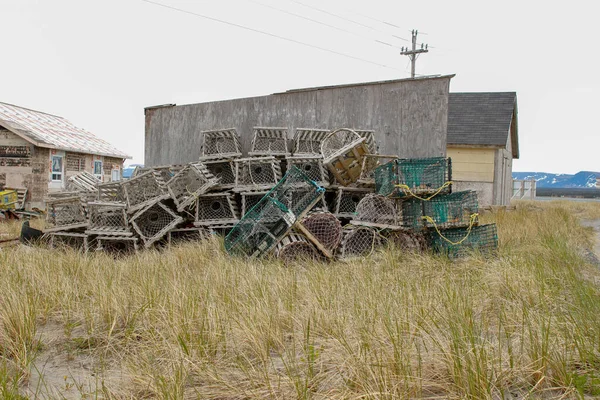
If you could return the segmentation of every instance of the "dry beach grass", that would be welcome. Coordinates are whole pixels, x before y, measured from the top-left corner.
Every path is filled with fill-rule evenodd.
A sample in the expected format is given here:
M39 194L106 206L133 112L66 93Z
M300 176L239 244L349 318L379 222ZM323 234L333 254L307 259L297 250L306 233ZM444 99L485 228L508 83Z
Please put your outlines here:
M585 258L583 250L592 248L593 231L580 226L578 218L600 218L600 203L519 203L516 211L484 214L484 222L498 222L500 245L498 257L486 258L476 255L456 262L432 255L410 254L391 248L352 262L282 264L271 259L247 261L226 256L219 239L114 259L105 254L85 254L19 246L0 250L0 398L81 398L244 399L259 398L298 399L473 398L573 398L600 396L600 269Z

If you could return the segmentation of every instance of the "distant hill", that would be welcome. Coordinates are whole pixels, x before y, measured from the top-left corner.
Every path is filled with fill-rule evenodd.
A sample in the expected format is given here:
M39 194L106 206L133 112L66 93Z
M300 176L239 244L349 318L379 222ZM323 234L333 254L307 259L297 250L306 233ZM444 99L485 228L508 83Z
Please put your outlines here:
M541 172L513 172L513 179L535 179L538 188L595 188L597 176L600 178L600 172L581 171L573 175L567 174L557 174Z

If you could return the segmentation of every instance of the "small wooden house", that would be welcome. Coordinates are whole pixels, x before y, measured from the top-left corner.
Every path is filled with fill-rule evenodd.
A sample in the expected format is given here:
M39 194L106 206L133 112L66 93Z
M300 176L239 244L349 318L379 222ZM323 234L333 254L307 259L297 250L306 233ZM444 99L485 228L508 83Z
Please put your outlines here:
M515 92L498 92L494 93L450 93L448 105L447 154L452 159L452 177L454 191L474 189L478 192L480 205L508 205L513 194L512 177L512 167L513 159L519 159L517 97Z
M29 207L43 207L45 198L48 192L65 189L68 178L82 171L90 172L102 182L121 180L124 159L131 158L107 142L82 129L75 126L67 120L61 117L0 102L0 187L28 189L25 204Z

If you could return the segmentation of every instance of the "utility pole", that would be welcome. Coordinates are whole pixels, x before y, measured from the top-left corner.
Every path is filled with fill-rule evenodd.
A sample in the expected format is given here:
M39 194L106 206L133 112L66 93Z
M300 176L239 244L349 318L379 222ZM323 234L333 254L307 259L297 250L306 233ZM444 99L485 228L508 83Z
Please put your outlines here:
M428 53L427 44L421 44L421 49L417 49L417 40L418 30L412 30L412 49L402 47L401 54L409 56L411 63L411 78L415 78L415 67L417 55L421 53Z

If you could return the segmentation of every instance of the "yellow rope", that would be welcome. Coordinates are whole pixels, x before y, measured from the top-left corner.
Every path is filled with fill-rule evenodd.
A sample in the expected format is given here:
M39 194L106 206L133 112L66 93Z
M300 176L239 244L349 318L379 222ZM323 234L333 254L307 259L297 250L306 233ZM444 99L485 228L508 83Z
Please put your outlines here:
M399 188L413 197L424 201L428 201L439 194L443 189L451 185L452 185L452 181L447 181L439 188L438 188L436 192L430 196L426 198L419 197L419 196L412 192L409 186L404 184L400 184L394 186L398 188Z
M433 219L431 217L427 216L423 216L422 218L433 225L435 229L441 238L452 245L458 245L464 242L469 236L472 230L472 228L475 224L478 216L480 214L476 213L474 213L470 215L470 221L468 229L466 236L459 241L457 242L453 242L444 236L440 231L437 225Z

